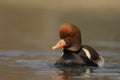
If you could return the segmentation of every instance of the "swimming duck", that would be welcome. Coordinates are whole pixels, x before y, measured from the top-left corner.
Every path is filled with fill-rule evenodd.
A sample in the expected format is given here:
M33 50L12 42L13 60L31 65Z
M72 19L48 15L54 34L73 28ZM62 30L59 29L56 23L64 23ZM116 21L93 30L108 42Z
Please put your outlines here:
M81 33L80 29L76 26L70 23L64 23L64 24L60 26L59 33L60 39L56 45L51 48L54 50L59 48L63 48L63 53L62 53L60 58L56 61L55 65L66 65L70 66L79 65L86 66L101 67L104 65L104 61L103 57L99 54L98 53L95 49L88 45L84 45L80 44L82 43L81 37Z

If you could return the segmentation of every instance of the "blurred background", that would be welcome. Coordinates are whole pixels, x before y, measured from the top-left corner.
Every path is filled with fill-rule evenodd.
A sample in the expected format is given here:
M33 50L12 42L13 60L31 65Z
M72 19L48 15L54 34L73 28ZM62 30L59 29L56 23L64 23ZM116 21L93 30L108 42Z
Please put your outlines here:
M66 22L73 23L81 29L82 35L83 44L88 44L94 47L99 50L103 50L120 51L120 1L118 0L68 0L20 0L0 0L0 50L51 50L51 47L57 42L59 38L58 33L58 29L62 23Z

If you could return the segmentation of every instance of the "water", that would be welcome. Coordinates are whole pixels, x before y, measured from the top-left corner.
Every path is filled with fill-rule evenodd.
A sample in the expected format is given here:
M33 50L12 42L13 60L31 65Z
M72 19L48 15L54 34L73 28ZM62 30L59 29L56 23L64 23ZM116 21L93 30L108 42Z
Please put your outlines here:
M58 67L54 66L54 63L60 55L60 52L46 51L0 51L0 80L120 80L120 57L119 59L120 54L116 52L117 53L111 52L102 52L106 61L106 62L105 66L101 68L89 67Z

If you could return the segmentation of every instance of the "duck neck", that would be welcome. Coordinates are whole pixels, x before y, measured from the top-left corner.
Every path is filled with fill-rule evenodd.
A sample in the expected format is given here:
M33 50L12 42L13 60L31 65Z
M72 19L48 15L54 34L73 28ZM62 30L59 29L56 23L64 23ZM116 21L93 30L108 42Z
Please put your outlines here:
M81 49L81 42L77 40L74 40L72 44L71 42L71 45L66 49L73 51L77 51L80 47Z
M64 53L74 53L78 54L81 50L83 46L81 45L80 47L76 49L72 48L71 49L67 48L64 48Z
M82 46L78 45L80 46L72 46L66 49L73 51L76 51Z

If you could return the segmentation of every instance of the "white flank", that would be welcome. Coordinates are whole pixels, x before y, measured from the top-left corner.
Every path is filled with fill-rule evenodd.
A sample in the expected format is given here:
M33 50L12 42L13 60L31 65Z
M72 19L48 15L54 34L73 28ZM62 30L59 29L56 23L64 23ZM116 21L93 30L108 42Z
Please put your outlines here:
M82 48L86 55L90 60L91 56L88 50L84 48Z

